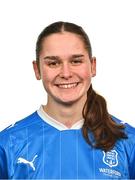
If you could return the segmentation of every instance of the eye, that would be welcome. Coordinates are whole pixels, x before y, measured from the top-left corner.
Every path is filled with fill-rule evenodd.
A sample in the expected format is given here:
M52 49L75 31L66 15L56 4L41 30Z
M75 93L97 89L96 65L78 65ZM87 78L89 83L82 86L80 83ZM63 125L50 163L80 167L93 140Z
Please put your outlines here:
M58 67L60 64L60 62L56 60L50 60L52 61L47 61L47 65L52 68Z
M79 65L83 62L82 59L78 58L79 59L75 58L77 59L73 59L71 62L72 65Z

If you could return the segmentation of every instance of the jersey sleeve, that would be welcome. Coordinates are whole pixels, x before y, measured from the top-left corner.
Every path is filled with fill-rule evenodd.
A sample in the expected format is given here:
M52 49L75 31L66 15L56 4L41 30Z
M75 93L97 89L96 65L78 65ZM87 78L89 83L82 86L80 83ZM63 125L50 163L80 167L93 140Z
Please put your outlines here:
M135 179L135 128L130 125L126 123L126 131L129 137L128 146L129 148L130 146L129 157L129 162L128 160L129 164L129 173L130 179Z
M130 179L135 179L135 143L130 157L130 162L128 163L130 163L129 167L130 175Z
M6 162L6 156L4 150L1 146L0 144L0 179L8 179L7 166L7 162L6 164L7 160Z

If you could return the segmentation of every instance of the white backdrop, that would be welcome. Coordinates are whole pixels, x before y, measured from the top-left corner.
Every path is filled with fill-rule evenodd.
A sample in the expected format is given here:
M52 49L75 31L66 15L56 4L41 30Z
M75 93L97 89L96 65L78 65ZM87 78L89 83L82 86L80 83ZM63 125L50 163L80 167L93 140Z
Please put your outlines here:
M90 37L93 49L93 55L97 57L97 75L93 80L94 89L106 98L108 104L108 108L110 113L127 122L134 126L135 126L135 84L134 80L135 74L135 9L134 0L11 0L1 0L0 3L0 130L4 129L8 125L30 114L37 109L40 105L46 103L46 94L43 89L41 81L36 81L32 67L32 60L35 59L35 44L38 35L44 27L53 22L61 20L76 23L82 26Z

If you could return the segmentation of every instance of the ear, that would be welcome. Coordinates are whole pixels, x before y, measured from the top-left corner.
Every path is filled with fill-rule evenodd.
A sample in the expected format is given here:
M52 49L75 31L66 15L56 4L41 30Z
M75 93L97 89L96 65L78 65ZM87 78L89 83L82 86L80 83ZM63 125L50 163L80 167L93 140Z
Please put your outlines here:
M96 57L92 57L91 60L91 67L92 77L96 76Z
M38 80L42 79L41 78L39 69L38 65L36 61L31 62L33 63L33 67L37 81Z

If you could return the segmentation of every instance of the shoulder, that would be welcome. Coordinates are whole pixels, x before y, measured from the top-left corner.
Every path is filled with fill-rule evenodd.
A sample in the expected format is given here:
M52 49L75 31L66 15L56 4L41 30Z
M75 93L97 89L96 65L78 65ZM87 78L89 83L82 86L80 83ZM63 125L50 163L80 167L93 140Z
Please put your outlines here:
M127 135L127 139L125 139L119 142L121 143L118 144L121 144L120 148L123 153L122 155L124 158L124 152L126 153L128 161L129 173L131 179L134 179L135 177L135 168L134 164L135 156L135 127L134 127L129 124L124 122L125 121L120 120L113 116L112 119L118 123L119 124L124 124L125 128L124 130L126 135ZM123 148L123 151L122 150Z
M127 123L113 116L112 115L112 119L118 124L123 124L125 128L124 127L124 131L127 137L126 139L122 139L118 141L121 145L121 147L125 147L124 148L129 155L130 159L133 159L135 158L135 127L134 127ZM134 158L131 158L131 153L133 157Z
M135 139L135 127L134 127L125 121L121 120L114 116L112 116L112 119L118 124L122 124L126 127L125 128L124 130L128 137L129 135L130 137L130 135L134 137Z
M20 134L21 134L25 133L28 129L32 129L33 131L33 127L34 129L37 125L38 124L39 124L43 121L40 121L40 117L38 115L36 111L30 115L26 117L21 120L20 120L13 124L8 127L0 132L0 146L6 144L9 140L10 142L10 138L12 135L17 136Z

